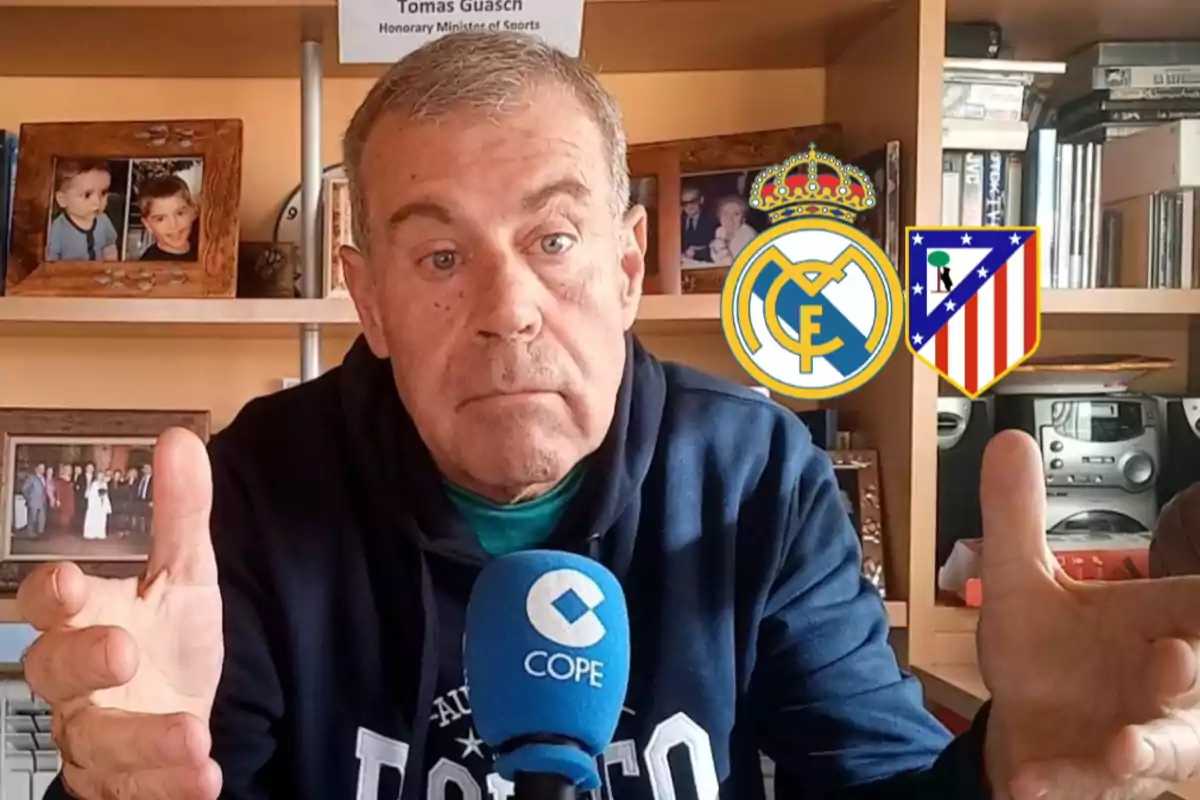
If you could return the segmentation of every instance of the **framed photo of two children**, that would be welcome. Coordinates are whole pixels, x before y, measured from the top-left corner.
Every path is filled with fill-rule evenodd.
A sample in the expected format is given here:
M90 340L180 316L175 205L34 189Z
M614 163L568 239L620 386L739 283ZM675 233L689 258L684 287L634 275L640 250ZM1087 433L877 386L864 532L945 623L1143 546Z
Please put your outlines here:
M242 125L239 120L172 120L145 122L32 123L21 126L6 291L10 295L141 297L233 297L235 293L241 171Z

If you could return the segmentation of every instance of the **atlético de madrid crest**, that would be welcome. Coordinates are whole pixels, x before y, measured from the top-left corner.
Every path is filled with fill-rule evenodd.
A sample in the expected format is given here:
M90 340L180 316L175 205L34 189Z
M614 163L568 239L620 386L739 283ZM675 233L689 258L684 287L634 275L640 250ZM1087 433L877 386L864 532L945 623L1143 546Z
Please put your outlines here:
M969 398L977 398L1035 353L1040 341L1040 280L1038 230L1032 227L967 228L955 227L911 228L906 230L908 315L907 344L912 353Z

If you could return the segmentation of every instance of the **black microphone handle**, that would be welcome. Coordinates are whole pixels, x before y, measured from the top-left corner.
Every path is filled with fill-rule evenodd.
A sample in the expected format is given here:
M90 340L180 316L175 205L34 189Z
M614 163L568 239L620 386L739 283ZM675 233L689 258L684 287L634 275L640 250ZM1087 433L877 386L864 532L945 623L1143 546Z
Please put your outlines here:
M546 773L516 772L514 786L514 800L576 800L577 793L573 782L561 775Z

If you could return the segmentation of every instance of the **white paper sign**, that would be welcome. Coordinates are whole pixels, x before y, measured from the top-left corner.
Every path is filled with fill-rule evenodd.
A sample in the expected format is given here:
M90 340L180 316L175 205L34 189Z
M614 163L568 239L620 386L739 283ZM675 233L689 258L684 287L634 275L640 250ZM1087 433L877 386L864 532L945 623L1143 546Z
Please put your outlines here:
M519 31L536 35L572 56L578 56L582 37L583 0L339 0L339 55L341 63L392 63L426 43L449 33L466 30Z

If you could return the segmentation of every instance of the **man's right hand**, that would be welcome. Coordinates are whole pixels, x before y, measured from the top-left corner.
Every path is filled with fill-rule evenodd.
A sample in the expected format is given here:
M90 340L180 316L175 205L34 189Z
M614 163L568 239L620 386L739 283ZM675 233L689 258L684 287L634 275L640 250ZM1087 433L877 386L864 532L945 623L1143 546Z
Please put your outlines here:
M23 656L26 683L52 708L52 736L64 759L63 780L70 795L86 800L116 797L140 800L216 800L221 788L221 772L210 756L209 718L223 663L222 607L209 525L212 502L212 475L204 444L187 430L172 429L160 436L154 452L155 500L149 559L144 579L104 579L85 575L74 563L42 565L19 586L18 599L23 619L42 633Z

